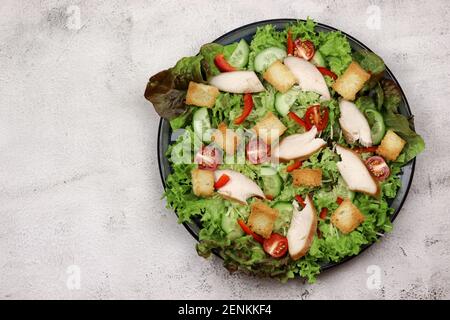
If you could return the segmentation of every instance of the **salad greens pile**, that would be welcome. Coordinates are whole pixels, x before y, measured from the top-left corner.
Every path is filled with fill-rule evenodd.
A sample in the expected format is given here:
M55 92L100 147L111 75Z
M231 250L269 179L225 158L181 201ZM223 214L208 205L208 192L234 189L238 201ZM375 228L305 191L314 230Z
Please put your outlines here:
M225 267L231 271L241 270L253 275L273 277L285 281L297 274L314 282L323 265L341 260L346 257L358 254L363 246L376 241L379 235L392 229L390 218L394 210L388 206L401 186L400 176L404 165L424 150L424 140L414 131L412 120L401 114L402 93L393 80L383 78L385 67L383 60L374 53L366 51L353 51L347 38L340 32L317 32L315 21L310 20L293 22L280 31L270 24L258 28L248 47L248 54L241 58L236 51L240 43L233 43L225 46L215 43L204 44L197 55L180 59L173 68L163 71L151 77L144 96L152 102L158 114L169 120L173 130L184 129L183 134L170 146L167 155L172 167L172 172L167 179L165 193L168 206L177 212L180 222L201 221L197 253L206 258L214 252L223 258ZM292 203L297 195L310 194L318 213L326 208L330 214L339 207L338 198L350 198L366 219L352 232L343 235L331 222L329 216L318 220L318 229L308 253L299 260L293 260L288 254L280 258L274 258L266 253L263 247L251 235L240 232L225 230L224 221L240 219L246 222L250 214L250 205L258 200L252 197L246 205L227 199L216 193L209 197L198 197L193 192L191 171L199 166L194 161L195 155L202 146L194 137L193 115L202 107L185 104L186 95L190 81L207 84L211 78L221 73L215 60L218 55L223 55L228 62L240 63L239 70L255 70L256 58L264 50L273 47L286 50L288 38L308 40L314 45L316 54L311 61L316 65L328 70L324 77L332 98L325 101L315 92L297 90L288 109L302 119L311 105L319 105L328 110L328 122L319 135L328 144L303 162L302 168L322 169L322 182L320 187L295 186L287 169L292 162L278 164L275 169L281 180L281 188L271 201L265 201L270 207L282 202ZM354 150L362 147L346 141L338 120L340 116L339 96L332 87L336 78L344 73L353 60L372 76L356 96L355 104L367 118L372 130L377 126L382 126L378 144L386 130L392 130L407 142L396 161L388 161L390 175L380 183L381 191L379 198L349 190L338 169L339 156L335 151L335 143ZM208 113L212 129L224 123L231 129L243 128L250 129L269 112L276 114L287 130L282 137L305 132L303 127L276 106L278 91L258 74L266 90L253 94L253 109L242 124L236 124L234 120L243 113L243 95L221 91ZM264 187L264 178L261 172L261 165L252 163L247 159L244 164L221 164L219 169L231 169L244 175ZM285 236L293 212L281 212L273 230ZM368 159L373 152L361 150L362 159ZM184 156L190 161L176 161ZM186 155L183 150L192 150Z

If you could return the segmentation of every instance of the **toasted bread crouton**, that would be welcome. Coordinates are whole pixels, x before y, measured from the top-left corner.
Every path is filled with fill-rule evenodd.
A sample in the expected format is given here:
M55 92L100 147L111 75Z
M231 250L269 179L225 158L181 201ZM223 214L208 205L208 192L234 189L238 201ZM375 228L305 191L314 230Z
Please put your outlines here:
M353 61L342 75L337 79L333 85L333 89L341 95L344 99L352 101L354 100L356 95L363 87L366 81L368 81L371 75L367 72L357 63Z
M202 197L206 197L211 196L214 192L214 172L209 170L193 169L191 173L192 179L193 191L196 196Z
M357 228L365 219L364 215L360 211L349 199L345 199L332 215L331 220L332 224L338 228L343 234L347 234L351 232Z
M264 74L263 78L276 88L279 91L283 93L287 92L296 82L296 78L289 69L289 68L284 65L281 61L277 60L271 64Z
M260 201L256 201L251 206L251 212L248 221L248 225L251 230L265 238L269 238L272 232L275 220L277 219L279 213L278 210L271 208L267 205Z
M191 81L189 84L186 97L186 104L191 105L202 107L206 107L210 108L214 106L216 99L219 94L219 90L216 87L195 82Z
M212 137L212 141L213 141L224 150L227 154L232 155L235 153L237 146L239 142L239 136L232 130L228 130L227 125L224 123L220 123L217 129L213 132Z
M253 128L253 129L260 138L269 145L283 134L287 129L284 125L273 113L269 111Z
M406 143L407 142L400 137L392 130L388 130L381 142L381 143L377 149L376 153L382 156L386 159L391 161L395 161L403 149Z
M320 169L315 169L305 168L303 169L296 169L291 172L293 178L293 182L294 186L301 186L316 187L321 185L322 179L322 170Z

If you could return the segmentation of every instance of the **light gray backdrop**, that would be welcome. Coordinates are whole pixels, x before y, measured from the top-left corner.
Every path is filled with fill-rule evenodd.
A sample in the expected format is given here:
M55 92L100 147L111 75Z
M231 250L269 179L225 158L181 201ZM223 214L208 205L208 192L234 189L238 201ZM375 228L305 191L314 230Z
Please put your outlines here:
M205 1L99 1L1 0L0 7L0 299L34 298L148 298L251 299L353 298L376 299L399 298L450 298L450 231L449 96L450 28L448 24L450 5L449 1ZM201 45L239 26L259 20L284 17L303 18L309 15L321 22L334 26L358 38L382 56L402 85L416 117L416 126L427 142L427 150L418 160L411 192L392 233L354 260L321 275L314 286L295 280L286 284L239 275L229 275L217 258L208 261L197 257L194 240L176 220L174 214L165 208L156 157L158 116L142 95L149 75L173 65L179 57L195 54ZM373 281L379 270L380 282Z

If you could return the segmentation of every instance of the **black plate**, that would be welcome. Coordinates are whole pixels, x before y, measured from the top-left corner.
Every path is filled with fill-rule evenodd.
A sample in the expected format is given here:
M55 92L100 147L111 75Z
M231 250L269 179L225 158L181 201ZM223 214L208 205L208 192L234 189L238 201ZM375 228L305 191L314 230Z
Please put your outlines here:
M296 21L295 19L272 19L253 23L240 27L221 36L213 41L220 44L225 45L238 41L243 38L248 42L250 42L258 27L268 24L274 25L278 29L283 29L288 23ZM171 136L172 132L168 121L162 118L159 123L158 140L158 162L162 182L165 188L165 181L172 170L165 154L171 142ZM390 206L395 210L390 221L394 221L400 211L409 191L412 182L416 160L414 159L402 168L401 176L402 185L397 194L396 198L389 201ZM198 240L198 236L201 225L198 220L191 223L184 223L184 225L193 237ZM412 116L409 105L403 90L401 90L402 96L402 102L399 108L400 113L408 117ZM348 39L353 49L358 50L363 49L373 51L359 41L346 33L342 32ZM339 262L326 264L322 266L322 270L325 270L349 260L356 256L348 256ZM334 27L318 23L316 31L338 31ZM398 82L388 67L386 67L385 78L391 79L401 88ZM362 247L360 253L372 245L369 244Z

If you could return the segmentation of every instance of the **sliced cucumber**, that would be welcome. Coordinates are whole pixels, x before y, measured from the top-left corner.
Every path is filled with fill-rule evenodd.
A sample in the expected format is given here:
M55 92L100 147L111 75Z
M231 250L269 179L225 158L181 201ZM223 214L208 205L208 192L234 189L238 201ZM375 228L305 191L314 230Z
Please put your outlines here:
M263 185L263 191L265 195L270 196L274 198L280 194L282 186L282 180L280 176L274 168L265 166L261 168L261 174Z
M384 136L386 131L386 129L384 121L382 114L374 109L370 108L364 110L364 113L368 121L369 125L371 129L372 144L376 145L380 143Z
M195 112L193 116L193 128L196 135L201 139L206 142L210 142L211 138L209 134L209 132L211 128L211 124L208 112L208 109L202 107L195 111Z
M317 66L324 67L326 66L325 60L320 52L317 50L314 55L312 59L311 60L312 63Z
M287 115L289 112L291 107L295 102L298 96L299 90L295 88L291 89L285 93L278 92L276 95L275 100L275 107L278 113L283 116Z
M233 66L237 68L243 68L247 65L249 57L249 51L250 51L249 47L247 43L244 39L241 39L241 40L236 47L228 60L229 63Z
M292 217L293 212L293 208L292 204L288 202L280 201L281 202L276 202L273 208L278 210L279 214L274 224L274 232L286 235L288 228L289 228Z
M227 239L233 240L243 236L244 232L237 222L237 214L234 214L231 210L222 216L221 226L224 231L227 235Z
M271 64L277 60L281 60L285 58L287 56L286 51L280 48L276 47L270 47L266 49L265 49L255 56L254 65L255 71L260 72L262 72L266 70Z

